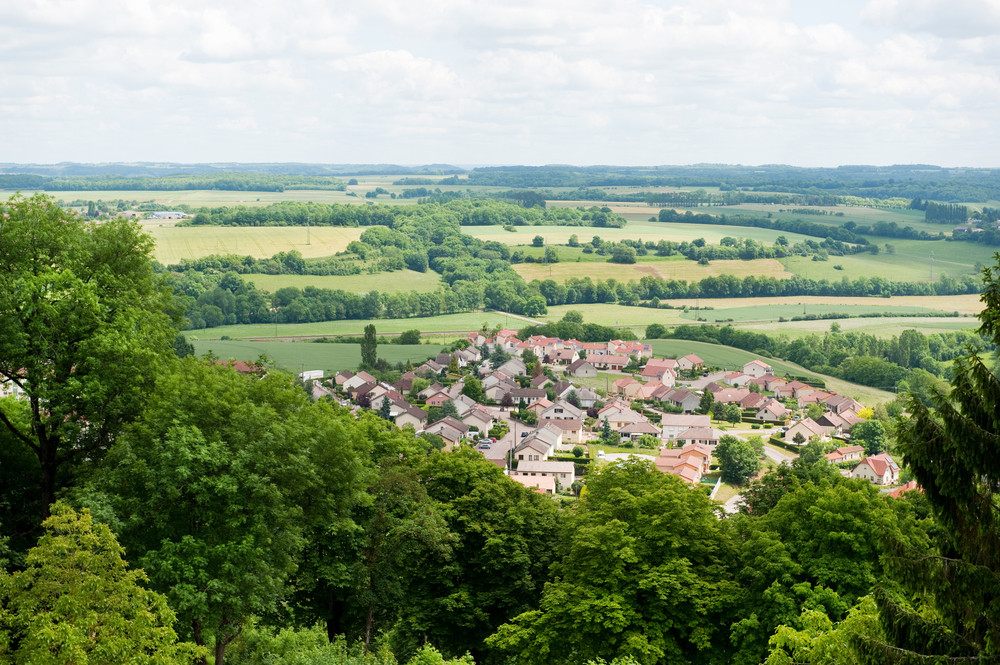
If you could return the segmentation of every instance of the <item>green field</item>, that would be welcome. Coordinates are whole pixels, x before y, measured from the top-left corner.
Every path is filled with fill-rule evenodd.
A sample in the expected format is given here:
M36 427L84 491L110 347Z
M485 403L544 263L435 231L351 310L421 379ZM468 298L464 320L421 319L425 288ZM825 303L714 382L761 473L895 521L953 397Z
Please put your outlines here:
M529 324L523 320L492 312L475 312L431 317L418 317L403 319L348 320L293 324L277 324L278 337L357 335L362 334L365 326L371 324L376 326L378 334L391 334L416 329L425 332L473 331L481 329L483 325L519 328ZM245 338L275 337L275 324L245 324L184 331L193 339L219 339L224 334L236 339Z
M443 284L438 274L431 271L423 273L406 270L370 275L366 274L345 276L281 275L249 274L243 276L246 281L255 283L256 287L272 293L283 287L293 286L302 289L308 286L314 286L318 288L339 289L356 293L368 292L373 289L383 292L391 293L408 292L414 290L422 292L434 291Z
M905 330L917 330L924 334L951 332L958 330L979 328L980 322L977 318L935 318L903 317L901 318L865 318L841 320L835 322L841 326L841 332L852 332L869 334L881 338L897 337ZM751 330L768 334L781 334L793 339L813 334L822 334L829 330L834 321L806 321L774 323L736 324L740 329Z
M661 357L666 356L680 357L692 353L696 354L709 364L731 370L741 369L745 363L760 357L755 354L726 346L683 340L650 340L655 356ZM827 388L856 399L866 406L873 406L878 403L891 400L896 396L892 393L863 386L813 372L792 363L774 359L765 359L773 368L776 374L791 374L817 377L824 381Z
M710 322L727 321L731 319L735 322L755 322L768 320L775 321L780 318L790 319L796 316L841 313L857 316L863 314L878 313L882 312L900 315L905 314L919 314L923 309L915 306L886 306L877 299L868 299L870 303L854 305L802 305L792 304L778 305L764 304L739 308L707 310L689 310L680 316L691 321L703 318Z
M927 241L888 239L887 243L895 247L895 255L882 251L877 255L866 253L840 257L831 255L828 261L812 261L811 257L790 257L781 260L790 271L812 279L842 280L843 276L853 280L863 276L878 277L894 281L925 281L930 279L931 269L930 252L934 252L933 277L936 281L943 272L954 278L976 273L975 264L992 265L992 256L996 249L975 243L940 241ZM841 265L844 270L837 270L834 265ZM884 251L884 242L881 246Z
M741 278L749 276L766 276L782 279L792 276L780 262L774 259L758 259L749 261L731 260L712 261L709 265L700 265L696 262L685 260L642 262L627 265L605 262L598 263L576 262L564 262L546 265L537 263L515 264L513 269L527 281L551 279L559 283L574 278L578 279L589 277L593 280L615 279L622 282L641 279L647 276L688 281L699 281L705 278L728 274Z
M590 241L595 235L610 241L629 239L648 241L670 240L677 243L705 237L707 243L718 244L725 236L751 238L771 245L778 236L783 235L792 243L814 238L797 234L758 228L641 221L630 221L625 228L605 228L562 226L531 226L515 227L517 232L511 233L498 226L462 226L463 233L488 241L492 240L511 245L530 245L537 234L547 239L549 245L566 245L573 234L582 242ZM643 220L656 215L658 210L646 207ZM552 202L560 204L565 202Z
M324 369L328 377L332 372L357 368L361 361L360 344L322 344L303 342L266 342L198 340L193 342L197 354L202 355L210 351L223 360L231 359L248 361L257 359L261 354L265 354L281 368L297 373L306 370ZM378 350L379 358L384 358L391 363L410 361L419 364L438 353L441 347L436 345L416 345L412 346L390 345L379 345Z
M307 229L301 226L245 227L192 227L154 226L146 225L147 229L157 242L154 258L165 264L175 263L184 258L192 259L212 254L233 254L258 258L268 258L281 251L297 250L306 258L330 256L338 252L345 251L349 243L359 238L365 229L354 227L342 227L322 226L309 228L307 241Z

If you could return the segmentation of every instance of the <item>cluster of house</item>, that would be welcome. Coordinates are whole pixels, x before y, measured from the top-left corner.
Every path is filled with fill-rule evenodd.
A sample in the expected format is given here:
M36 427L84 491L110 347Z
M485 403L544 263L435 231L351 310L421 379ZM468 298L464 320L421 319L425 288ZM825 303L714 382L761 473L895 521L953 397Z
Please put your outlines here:
M890 485L898 483L900 468L890 455L885 453L864 457L864 446L855 445L839 448L825 456L832 463L859 461L848 473L849 477L865 479L876 485Z

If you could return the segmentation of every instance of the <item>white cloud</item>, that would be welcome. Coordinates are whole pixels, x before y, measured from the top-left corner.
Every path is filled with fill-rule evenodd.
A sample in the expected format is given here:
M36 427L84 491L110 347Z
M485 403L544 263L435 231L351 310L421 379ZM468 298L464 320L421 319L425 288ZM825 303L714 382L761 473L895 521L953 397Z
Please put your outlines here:
M776 162L803 164L930 162L970 165L993 164L983 147L995 142L1000 90L999 0L869 0L863 20L885 32L857 32L839 4L829 2L817 23L795 22L788 0L431 0L421 3L388 0L278 3L261 0L39 0L8 4L0 30L0 127L4 134L5 161L115 160L248 161L605 163Z

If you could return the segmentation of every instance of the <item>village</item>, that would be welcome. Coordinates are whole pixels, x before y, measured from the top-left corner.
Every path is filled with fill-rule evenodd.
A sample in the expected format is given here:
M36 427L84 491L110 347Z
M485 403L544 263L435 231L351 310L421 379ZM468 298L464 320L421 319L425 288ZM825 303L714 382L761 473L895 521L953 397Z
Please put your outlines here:
M813 440L824 444L827 459L847 477L863 478L879 486L896 485L900 468L888 453L865 456L865 447L851 442L851 428L871 415L871 410L852 398L828 390L805 377L777 376L765 359L755 359L738 368L711 368L694 353L680 358L654 358L650 344L617 340L595 343L538 336L520 340L514 330L500 330L490 337L476 333L459 342L452 353L442 353L405 373L394 383L380 382L367 371L345 371L323 381L319 373L306 373L314 399L330 398L356 410L367 408L420 436L438 437L443 449L469 446L503 469L510 478L543 494L578 494L587 466L635 455L651 460L664 473L676 475L692 486L717 487L712 471L718 467L713 452L723 436L763 436L766 456L778 463L794 459L798 450Z

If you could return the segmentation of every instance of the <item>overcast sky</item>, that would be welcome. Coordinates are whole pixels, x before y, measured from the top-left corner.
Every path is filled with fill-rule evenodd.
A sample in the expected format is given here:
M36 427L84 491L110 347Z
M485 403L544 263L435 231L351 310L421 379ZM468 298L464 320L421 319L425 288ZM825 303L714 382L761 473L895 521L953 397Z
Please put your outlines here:
M1000 166L1000 0L688 0L681 2L650 0L366 0L352 1L0 0L0 161L48 163L62 161L292 161L337 163L592 164L786 163L800 165L931 163L952 166Z

